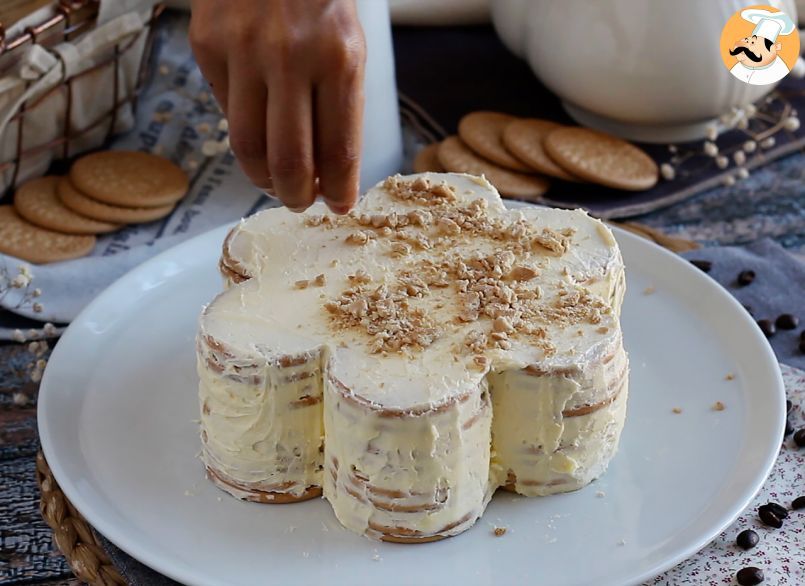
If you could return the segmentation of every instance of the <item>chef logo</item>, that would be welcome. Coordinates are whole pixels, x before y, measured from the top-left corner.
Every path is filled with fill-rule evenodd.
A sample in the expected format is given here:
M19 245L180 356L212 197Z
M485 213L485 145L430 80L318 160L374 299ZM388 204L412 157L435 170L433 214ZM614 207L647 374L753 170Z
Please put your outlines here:
M798 58L800 47L799 35L795 23L787 14L769 6L755 6L735 13L724 27L721 39L721 53L725 65L733 76L746 83L754 85L766 85L778 82L788 74Z

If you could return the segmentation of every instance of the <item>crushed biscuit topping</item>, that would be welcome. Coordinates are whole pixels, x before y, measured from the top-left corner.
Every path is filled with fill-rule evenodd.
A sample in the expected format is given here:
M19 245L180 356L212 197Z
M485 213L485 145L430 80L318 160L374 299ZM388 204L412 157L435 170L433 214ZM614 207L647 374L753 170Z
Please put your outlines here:
M509 278L516 281L527 281L532 279L539 275L539 271L532 267L524 266L516 266L509 272Z
M488 214L489 201L480 197L464 205L458 205L455 189L445 183L436 184L423 177L408 181L399 175L386 179L383 186L392 198L422 208L404 212L351 213L345 216L310 216L304 219L305 226L346 227L345 243L362 247L374 239L383 243L385 253L398 261L398 267L376 283L366 271L360 270L347 276L345 289L338 298L326 301L325 307L336 327L361 329L370 336L372 352L395 352L426 348L451 328L464 328L469 324L476 324L467 334L463 346L473 357L474 366L485 368L483 352L488 349L509 350L517 339L540 348L549 356L556 353L556 347L548 339L546 326L550 324L566 328L586 323L596 325L613 310L607 303L573 281L568 270L556 294L546 300L537 280L551 257L561 256L569 250L575 231L572 227L559 230L536 226L521 213L513 213L503 217ZM434 302L437 310L447 309L447 315L434 321L415 301L433 294L435 290L452 291L452 301ZM491 244L495 252L469 254L456 246L472 237ZM325 284L323 273L311 281L298 281L294 286L298 288ZM606 333L608 328L601 326L594 331Z
M559 232L557 232L548 228L544 228L540 234L533 236L533 242L535 246L540 246L548 250L557 254L563 254L568 250L574 230L569 228Z
M383 186L390 195L399 200L424 205L439 205L455 202L457 198L454 188L444 183L434 185L427 179L420 177L412 181L405 181L401 175L396 175L386 179Z
M407 293L399 288L391 291L383 284L371 290L361 286L347 290L338 299L326 303L325 308L331 315L336 324L342 327L359 327L371 337L370 349L371 353L396 352L411 348L420 350L429 346L441 335L442 331L425 313L422 309L412 307Z
M349 275L347 277L350 283L359 284L367 284L372 280L370 275L366 271L362 269L358 269L355 274Z
M346 242L350 244L360 245L364 245L370 240L374 239L375 235L371 232L367 231L355 231L357 232L350 233L345 239Z

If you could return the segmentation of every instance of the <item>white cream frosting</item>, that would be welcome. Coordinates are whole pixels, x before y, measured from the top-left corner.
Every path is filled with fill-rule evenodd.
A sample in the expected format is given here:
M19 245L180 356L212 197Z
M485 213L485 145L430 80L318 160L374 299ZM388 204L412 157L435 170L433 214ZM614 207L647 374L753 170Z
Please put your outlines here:
M344 526L367 535L423 536L459 533L476 520L496 488L516 476L515 490L530 495L577 489L602 472L614 452L625 414L627 365L617 318L624 291L623 264L615 241L606 226L582 212L544 209L506 210L494 188L481 178L450 174L422 174L433 183L444 182L453 187L460 207L480 198L487 201L489 218L525 219L531 227L574 231L567 251L558 257L543 250L527 253L517 260L540 268L536 282L547 300L554 298L560 289L578 287L608 303L612 310L597 323L547 324L547 337L557 350L551 356L527 339L513 338L510 350L487 349L488 369L472 368L472 353L459 351L467 332L491 320L483 316L471 324L454 324L454 295L449 288L411 302L445 324L446 333L422 351L372 355L365 333L352 329L334 329L323 303L339 296L358 269L366 272L375 284L393 281L403 262L388 255L388 242L380 237L361 247L344 242L356 226L308 227L304 219L327 213L320 203L301 216L282 209L266 211L242 222L226 242L225 266L252 279L224 291L202 314L199 333L199 366L204 458L207 465L246 486L297 494L320 484ZM404 260L413 271L435 255L493 254L502 245L480 237L452 243L448 251L413 251ZM403 214L423 207L393 199L380 183L361 201L356 214ZM565 417L564 412L604 402L604 406L588 414ZM324 274L325 284L299 289L293 284ZM302 364L282 367L283 358L304 355L311 357ZM535 365L540 373L522 371ZM324 436L325 454L318 450Z

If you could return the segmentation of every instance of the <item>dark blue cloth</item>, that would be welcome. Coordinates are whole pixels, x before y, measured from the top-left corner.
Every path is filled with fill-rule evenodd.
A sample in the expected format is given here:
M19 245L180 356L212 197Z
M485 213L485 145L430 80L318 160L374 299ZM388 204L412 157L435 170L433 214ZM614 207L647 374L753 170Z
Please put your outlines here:
M796 316L800 323L795 330L778 330L769 340L780 362L805 370L805 354L799 350L800 335L805 327L805 263L792 255L771 239L763 239L745 246L731 246L707 248L683 254L684 258L711 261L713 266L708 274L723 286L747 308L756 320L768 319L774 322L779 315L786 313ZM737 276L744 270L754 271L756 276L751 284L744 286L738 285Z

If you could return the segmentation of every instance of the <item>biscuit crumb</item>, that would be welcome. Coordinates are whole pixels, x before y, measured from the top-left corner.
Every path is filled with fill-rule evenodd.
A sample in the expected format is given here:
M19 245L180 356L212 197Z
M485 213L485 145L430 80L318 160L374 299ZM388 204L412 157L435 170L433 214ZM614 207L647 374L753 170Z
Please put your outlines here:
M725 410L725 406L721 401L717 401L713 406L712 409L716 411L721 411Z
M504 535L507 531L507 527L495 527L493 531L493 533L496 537L500 537Z
M307 280L299 280L294 283L294 288L299 290L303 289L307 289L309 285L309 281Z
M646 295L650 295L654 293L656 289L655 288L654 286L648 286L643 290L643 294Z
M481 370L485 369L488 364L488 360L485 356L481 355L477 355L473 357L473 363L475 367Z
M512 280L519 281L525 281L530 280L538 276L539 272L532 267L524 266L515 266L508 275Z
M320 287L325 285L326 281L326 278L324 274L319 274L314 278L313 282L315 285Z
M730 381L735 379L735 375L733 373L729 373L725 376L725 380Z
M673 413L676 414L680 414L682 413L682 409L678 407L674 407L672 410Z
M571 242L571 238L575 231L574 229L570 228L557 232L549 228L543 228L542 233L534 236L532 239L532 246L538 246L543 248L558 255L564 254L569 248Z
M368 231L355 231L357 232L350 233L345 239L346 242L350 244L361 245L365 245L367 242L375 237L373 233Z

